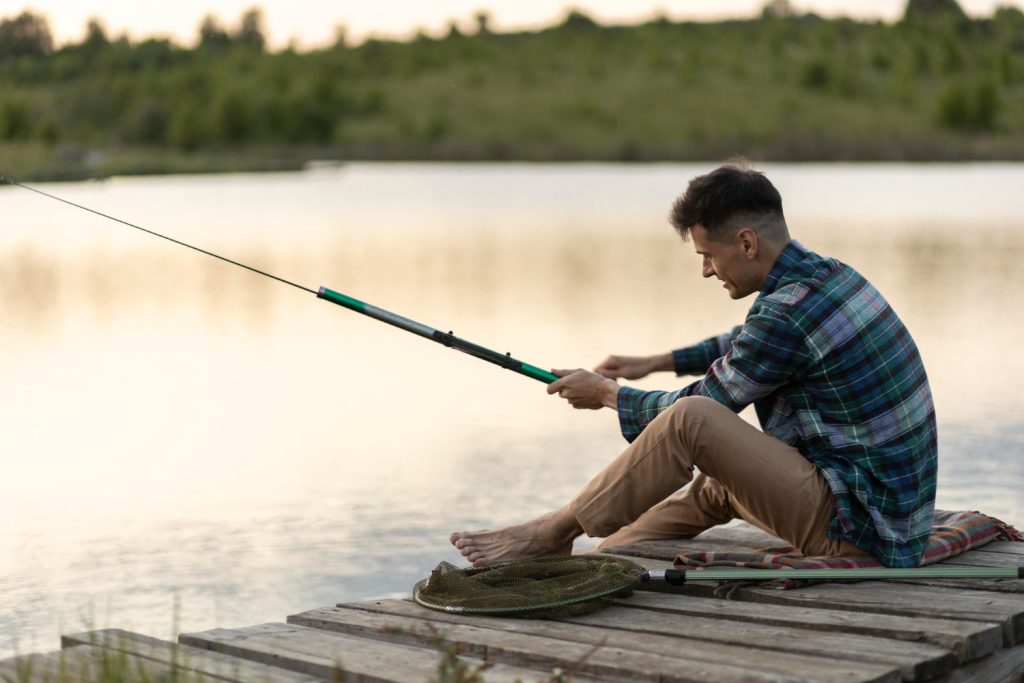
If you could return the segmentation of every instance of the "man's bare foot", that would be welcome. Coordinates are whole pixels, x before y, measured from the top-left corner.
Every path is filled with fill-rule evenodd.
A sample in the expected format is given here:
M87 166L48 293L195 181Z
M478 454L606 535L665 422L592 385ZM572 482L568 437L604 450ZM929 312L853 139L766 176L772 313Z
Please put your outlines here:
M468 561L478 568L498 562L558 555L571 555L573 539L584 533L573 514L568 507L543 515L527 523L496 530L487 530L452 533L450 541Z

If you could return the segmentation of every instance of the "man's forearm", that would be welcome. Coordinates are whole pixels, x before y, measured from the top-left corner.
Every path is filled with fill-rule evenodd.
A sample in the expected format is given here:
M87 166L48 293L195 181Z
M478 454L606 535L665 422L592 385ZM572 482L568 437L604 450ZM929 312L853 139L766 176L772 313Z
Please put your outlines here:
M658 354L650 357L651 368L651 372L675 371L675 365L673 355L671 351L663 354Z

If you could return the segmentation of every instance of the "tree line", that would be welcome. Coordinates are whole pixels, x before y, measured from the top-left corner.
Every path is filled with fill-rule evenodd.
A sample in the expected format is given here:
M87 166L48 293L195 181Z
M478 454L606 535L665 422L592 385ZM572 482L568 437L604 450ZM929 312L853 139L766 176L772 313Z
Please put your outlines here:
M352 46L340 30L334 44L311 50L268 50L261 11L249 9L229 28L212 14L201 21L195 46L185 47L161 38L111 38L98 20L90 21L81 41L55 47L46 19L28 12L0 21L0 157L19 158L25 168L81 165L90 149L103 158L131 157L151 170L195 154L229 161L241 151L300 163L304 158L486 160L711 160L737 154L775 160L1024 158L1024 12L1002 7L986 18L968 18L954 0L911 0L897 23L826 18L797 12L784 0L772 0L758 18L705 23L672 21L663 17L635 26L603 26L576 9L558 24L536 32L492 32L485 14L477 15L475 32L462 32L454 23L444 37L421 35L406 41L370 39Z

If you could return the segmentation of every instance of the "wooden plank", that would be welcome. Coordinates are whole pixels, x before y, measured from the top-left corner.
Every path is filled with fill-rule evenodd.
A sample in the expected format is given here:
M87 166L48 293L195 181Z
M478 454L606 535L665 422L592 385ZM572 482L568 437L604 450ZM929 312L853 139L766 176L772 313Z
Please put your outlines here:
M444 624L446 637L452 637L454 627L471 626L478 630L493 630L503 642L514 634L550 639L564 645L566 641L641 653L648 657L655 656L677 660L672 669L685 680L692 680L694 668L698 664L702 672L695 680L804 681L856 681L865 680L894 681L900 679L898 667L836 659L824 654L803 655L684 637L637 633L615 627L610 628L557 621L457 615L425 609L409 600L380 600L343 605L333 611L328 608L288 618L318 623L322 626L342 629L351 628L352 617L341 612L358 610ZM464 637L464 632L454 631L456 637ZM675 680L664 673L665 680ZM323 622L336 622L329 626ZM680 671L680 661L685 665Z
M152 661L180 671L190 671L215 680L263 683L312 683L321 679L308 675L234 657L118 629L105 629L61 636L62 648L87 645Z
M761 605L736 601L637 591L630 597L611 600L615 604L636 609L647 609L680 615L743 621L752 623L873 636L904 641L929 643L953 652L961 662L972 661L1002 648L1002 631L998 624L933 618L861 613L847 611L776 605L768 609Z
M978 550L969 551L944 561L943 565L986 567L1008 567L1013 568L1024 566L1024 548L1021 549L1021 554L1010 552L1002 552L997 548L989 550L990 545ZM1024 593L1024 579L976 579L967 583L963 587L1009 593ZM1010 543L1001 545L1016 546L1024 546L1024 543ZM949 584L954 582L947 581L943 584Z
M417 683L435 678L443 655L438 650L339 634L291 624L269 623L237 629L215 629L199 633L180 635L181 643L328 679L343 671L345 683ZM486 669L484 676L488 683L514 683L518 681L533 681L550 676L552 672L498 663ZM479 657L459 656L471 668L484 664ZM592 679L574 677L574 680L587 681Z
M438 641L445 645L458 644L469 654L495 661L547 669L576 669L586 674L623 680L660 681L693 681L693 661L619 647L608 643L593 645L525 633L517 633L484 628L469 623L449 624L442 627L422 619L376 613L363 610L334 607L314 610L289 617L289 623L365 637L385 639L389 642L426 646ZM712 677L717 680L780 680L776 677L761 677L755 668L728 665L723 668L703 668L702 678Z
M991 593L1014 594L1021 595L1024 591L1024 581L1015 579L929 579L927 580L895 580L890 582L905 585L927 586L960 590L971 590Z
M941 683L1018 683L1024 679L1024 646L1018 646L1013 648L1001 650L956 671L946 678L942 679Z
M173 680L177 683L199 683L209 679L193 672L172 671L170 666L146 659L87 645L83 645L51 653L25 655L0 662L0 680L9 680L15 683L68 683L82 681L116 680L113 674L104 676L104 672L118 672L117 680L147 680L155 682Z
M768 604L776 604L872 613L996 623L1002 628L1004 645L1008 647L1024 640L1024 601L1017 595L965 588L961 583L948 586L930 586L915 582L890 582L865 581L849 583L820 583L793 590L780 590L765 588L738 586L728 588L728 599ZM641 586L640 590L706 597L714 597L721 592L711 583L695 582L678 587L652 581ZM637 557L626 557L647 569L663 569L671 567L671 561Z
M738 587L730 593L730 598L752 602L899 615L997 623L1003 629L1004 646L1010 646L1024 639L1024 600L1015 595L972 590L867 581L850 584L830 583L813 585L795 590L776 590L761 588ZM681 587L681 592L702 590L695 584Z
M612 607L595 613L566 620L573 623L611 627L643 633L688 637L695 639L796 654L814 654L826 652L833 658L899 667L903 681L929 680L950 672L960 664L958 658L950 651L934 645L852 634L812 630L692 616L682 619L675 615L662 612L642 611L619 607Z
M990 552L982 550L971 550L938 563L942 565L968 566L975 567L1005 567L1014 568L1024 565L1024 556L1007 553Z
M1006 541L993 541L977 549L976 552L991 552L1024 556L1024 542ZM1024 559L1019 563L1024 564Z

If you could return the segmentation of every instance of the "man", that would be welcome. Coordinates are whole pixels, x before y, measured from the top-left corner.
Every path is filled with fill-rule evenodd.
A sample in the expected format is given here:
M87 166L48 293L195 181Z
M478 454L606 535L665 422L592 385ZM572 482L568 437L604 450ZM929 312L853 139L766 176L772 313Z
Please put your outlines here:
M693 180L672 208L671 221L684 240L690 239L702 261L702 276L719 278L733 300L757 294L744 323L731 332L664 355L648 357L609 356L595 371L555 371L561 378L547 388L580 409L615 408L629 446L566 506L525 524L494 531L452 533L451 541L473 565L571 552L573 539L583 534L606 537L600 548L651 539L688 538L737 517L780 537L808 555L873 555L888 567L916 567L930 533L936 481L937 443L934 407L923 364L909 332L878 291L851 267L812 252L790 238L778 191L762 173L730 164ZM618 385L614 378L636 379L659 369L704 376L676 392L643 391ZM736 414L753 402L763 431L748 424Z

